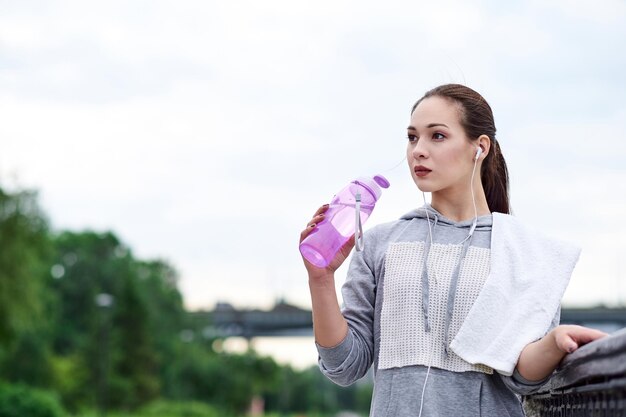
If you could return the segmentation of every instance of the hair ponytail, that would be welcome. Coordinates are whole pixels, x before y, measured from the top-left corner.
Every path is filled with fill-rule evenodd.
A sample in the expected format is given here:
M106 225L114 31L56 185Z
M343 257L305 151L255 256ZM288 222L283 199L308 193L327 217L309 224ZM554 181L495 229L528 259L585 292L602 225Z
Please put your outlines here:
M469 139L475 141L483 134L488 136L491 141L490 151L483 161L481 171L481 180L490 211L510 214L509 193L509 182L508 171L505 160L496 137L496 129L492 110L488 103L480 94L468 87L458 84L446 84L435 88L427 92L412 108L412 113L422 100L429 97L436 96L446 98L458 104L460 112L460 121Z
M504 157L501 151L499 143L494 139L492 139L491 148L489 153L483 162L481 169L481 180L490 211L510 214L510 206L508 193L509 191L508 187L509 183L508 171Z

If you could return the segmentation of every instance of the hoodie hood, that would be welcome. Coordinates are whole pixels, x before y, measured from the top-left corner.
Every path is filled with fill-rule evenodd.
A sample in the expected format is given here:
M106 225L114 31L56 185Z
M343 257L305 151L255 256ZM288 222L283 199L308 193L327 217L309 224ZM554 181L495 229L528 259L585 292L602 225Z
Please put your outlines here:
M400 217L401 220L426 219L438 226L444 225L453 227L470 229L474 221L474 218L457 222L446 217L436 210L429 204L426 204L421 207L413 210ZM479 216L477 220L476 229L487 230L491 230L492 220L492 214Z

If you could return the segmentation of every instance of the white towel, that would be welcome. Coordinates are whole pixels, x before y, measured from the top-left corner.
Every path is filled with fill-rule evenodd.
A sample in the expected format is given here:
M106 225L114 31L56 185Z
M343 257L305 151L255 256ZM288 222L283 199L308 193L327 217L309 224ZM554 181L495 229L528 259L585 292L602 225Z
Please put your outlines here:
M524 226L515 217L493 212L491 251L491 269L484 286L459 331L450 346L455 353L469 363L486 365L505 375L512 375L522 350L526 345L543 337L547 332L556 313L580 253L580 249L569 244L545 237Z

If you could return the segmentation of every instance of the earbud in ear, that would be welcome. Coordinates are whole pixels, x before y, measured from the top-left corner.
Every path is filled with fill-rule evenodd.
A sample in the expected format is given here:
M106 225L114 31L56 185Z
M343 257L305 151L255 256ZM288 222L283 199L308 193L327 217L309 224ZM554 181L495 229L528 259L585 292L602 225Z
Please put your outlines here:
M476 153L474 159L476 162L482 153L483 152L481 147L477 147L476 149Z

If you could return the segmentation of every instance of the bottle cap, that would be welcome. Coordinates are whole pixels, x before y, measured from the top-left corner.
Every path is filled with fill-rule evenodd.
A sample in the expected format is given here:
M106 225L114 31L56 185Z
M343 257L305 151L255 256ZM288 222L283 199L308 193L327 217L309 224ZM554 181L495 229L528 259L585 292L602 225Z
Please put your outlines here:
M375 175L373 178L376 183L383 188L387 189L390 185L389 181L384 177L381 175Z

